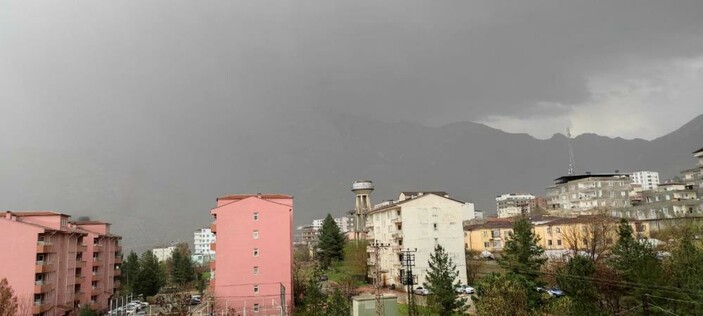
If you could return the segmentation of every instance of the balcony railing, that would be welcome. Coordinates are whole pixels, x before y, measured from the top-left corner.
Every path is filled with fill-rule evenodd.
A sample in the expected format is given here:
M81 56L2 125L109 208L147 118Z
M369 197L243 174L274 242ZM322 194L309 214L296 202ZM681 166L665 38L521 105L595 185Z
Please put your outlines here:
M34 290L34 294L38 294L45 293L49 292L52 288L52 285L48 283L46 283L42 281L36 281L35 283Z
M79 252L86 252L87 250L87 246L85 245L78 245L77 250Z
M41 242L41 241L37 243L36 253L53 253L55 252L53 244L52 244L48 242Z
M44 261L38 261L35 267L35 273L45 273L52 272L56 271L56 268L54 264L48 263Z
M34 305L32 308L32 313L35 314L40 314L50 310L53 306L54 305L48 302L45 302L41 300L36 300L34 301Z

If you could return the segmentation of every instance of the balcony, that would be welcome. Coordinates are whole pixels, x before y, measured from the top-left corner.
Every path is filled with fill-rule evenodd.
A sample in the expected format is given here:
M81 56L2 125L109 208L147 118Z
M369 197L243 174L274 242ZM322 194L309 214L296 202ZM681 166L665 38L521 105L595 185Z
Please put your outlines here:
M113 276L119 276L121 275L121 271L120 269L116 269L114 272Z
M400 217L396 217L392 219L392 223L395 224L401 224L402 222L402 218Z
M403 237L403 236L402 232L398 231L392 234L392 236L393 239L402 239Z
M211 223L210 228L212 233L216 233L216 222L212 222L214 223Z
M86 262L82 260L78 260L80 261L76 261L76 268L84 268L86 266Z
M34 290L34 294L38 294L45 293L49 292L53 287L52 284L43 282L44 281L36 281L35 283Z
M35 273L47 273L56 271L56 268L54 264L50 264L46 262L42 261L37 261L36 264L35 269Z
M104 246L102 245L93 245L93 252L95 253L102 252L104 250Z
M93 258L92 262L92 266L98 266L102 265L102 259L100 258Z
M116 245L115 248L115 250L113 251L118 252L122 252L123 249L121 245Z
M91 276L91 280L98 281L103 277L102 273L93 273Z
M85 245L78 245L77 250L79 252L86 252L87 250L87 246Z
M82 275L77 275L75 276L76 280L79 284L81 282L85 279L85 275L80 274Z
M210 250L215 251L216 251L216 243L214 242L210 244Z
M46 242L38 242L36 250L37 253L53 253L55 252L53 244Z
M40 300L36 300L38 301L35 301L33 306L32 309L32 313L35 314L40 314L50 310L52 307L53 309L53 304L47 302L43 302Z
M103 293L101 292L103 292L101 287L92 287L91 290L91 295L99 295Z
M121 257L115 257L115 262L113 263L117 264L121 264L123 261Z

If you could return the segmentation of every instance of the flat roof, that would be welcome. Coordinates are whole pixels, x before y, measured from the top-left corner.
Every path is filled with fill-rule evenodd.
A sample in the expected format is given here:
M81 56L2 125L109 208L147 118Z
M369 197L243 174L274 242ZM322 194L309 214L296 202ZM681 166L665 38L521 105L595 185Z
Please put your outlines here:
M625 176L629 176L628 174L620 173L588 173L586 174L572 175L564 176L554 179L556 185L557 184L561 184L572 181L586 178L597 177L608 177Z
M289 195L279 194L265 194L257 193L255 194L235 194L218 197L217 200L239 200L251 197L260 197L264 199L293 199L293 196Z

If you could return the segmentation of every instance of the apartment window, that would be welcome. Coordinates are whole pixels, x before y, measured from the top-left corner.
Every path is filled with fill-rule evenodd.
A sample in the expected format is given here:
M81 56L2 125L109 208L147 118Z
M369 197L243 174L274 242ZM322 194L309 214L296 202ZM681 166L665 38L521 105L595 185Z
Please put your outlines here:
M253 269L253 274L255 275L259 275L259 268L258 266L254 266Z
M258 230L254 230L253 233L253 239L259 239L259 232Z
M552 246L552 240L547 240L547 244L548 246Z
M258 221L259 219L259 214L258 212L254 212L253 215L253 219L254 221Z
M433 223L433 228L435 231L439 228L438 227L437 223Z
M254 257L258 257L259 255L259 250L258 248L254 248L253 251L253 255Z
M550 234L552 233L552 227L550 226L548 226L546 230L547 233Z
M488 231L483 231L483 237L488 237Z
M253 307L253 311L256 313L260 312L259 311L259 304L254 304Z
M484 246L485 248L489 248L490 247L490 243L488 242L484 242Z
M556 227L556 233L561 233L561 231L560 227Z
M253 287L254 293L257 294L259 293L259 285L257 284L256 283Z
M561 240L557 240L557 245L560 246L562 245L562 241Z

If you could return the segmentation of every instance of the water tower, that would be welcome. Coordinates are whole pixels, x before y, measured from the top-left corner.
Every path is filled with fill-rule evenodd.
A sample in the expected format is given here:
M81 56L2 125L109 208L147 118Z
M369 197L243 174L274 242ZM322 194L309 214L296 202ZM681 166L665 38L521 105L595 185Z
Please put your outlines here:
M354 192L356 197L355 210L355 239L366 239L366 217L371 208L370 194L374 189L374 184L370 181L362 180L360 181L355 181L352 185L352 192Z

